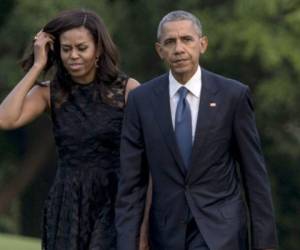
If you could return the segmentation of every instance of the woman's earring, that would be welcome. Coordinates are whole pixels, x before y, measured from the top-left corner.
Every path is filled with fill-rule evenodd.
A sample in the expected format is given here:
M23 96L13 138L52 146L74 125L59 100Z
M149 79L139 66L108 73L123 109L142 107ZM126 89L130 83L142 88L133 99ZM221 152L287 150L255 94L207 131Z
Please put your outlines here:
M95 61L95 67L98 68L99 67L98 63L99 59L99 56L96 56Z

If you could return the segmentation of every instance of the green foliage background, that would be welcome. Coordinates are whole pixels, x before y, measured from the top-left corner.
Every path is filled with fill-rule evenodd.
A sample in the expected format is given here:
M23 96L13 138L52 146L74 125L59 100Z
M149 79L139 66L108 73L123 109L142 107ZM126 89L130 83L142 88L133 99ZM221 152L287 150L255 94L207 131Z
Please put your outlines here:
M165 70L154 50L156 28L161 17L171 10L182 9L190 11L200 18L204 27L204 33L209 37L209 47L207 53L201 59L201 65L210 70L240 80L251 87L254 96L258 126L261 134L265 155L272 183L281 249L297 250L300 246L300 174L299 170L300 154L300 90L299 86L300 74L300 48L299 44L300 32L300 0L177 0L153 1L139 0L49 0L45 1L29 0L0 1L0 88L2 97L16 84L23 74L17 64L35 33L37 33L45 23L63 9L80 8L92 9L102 16L119 48L122 60L121 68L133 77L142 82L161 73ZM20 156L6 133L1 132L0 137L1 156L0 163L0 189L5 180L17 172L15 162ZM18 222L22 215L17 208L20 202L16 202L11 208L11 215L0 220L0 227L7 231L18 231Z

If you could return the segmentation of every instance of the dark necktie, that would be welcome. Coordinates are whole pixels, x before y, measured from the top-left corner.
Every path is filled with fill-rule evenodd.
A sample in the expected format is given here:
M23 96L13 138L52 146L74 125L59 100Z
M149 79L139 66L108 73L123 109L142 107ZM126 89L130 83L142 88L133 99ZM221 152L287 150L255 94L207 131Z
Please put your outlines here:
M184 161L185 167L188 168L192 149L192 129L191 114L190 107L186 99L187 93L188 95L188 91L185 87L181 87L178 91L179 95L179 99L176 110L175 121L175 131L177 142L178 147L180 151L182 157Z

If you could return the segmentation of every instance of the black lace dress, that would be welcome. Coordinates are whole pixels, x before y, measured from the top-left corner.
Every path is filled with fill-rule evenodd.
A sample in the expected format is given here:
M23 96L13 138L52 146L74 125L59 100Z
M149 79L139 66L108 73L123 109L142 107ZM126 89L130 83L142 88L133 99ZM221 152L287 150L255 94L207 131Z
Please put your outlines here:
M116 248L116 233L114 223L114 206L118 180L119 162L120 137L123 114L125 88L128 79L124 76L113 90L105 94L110 103L104 102L103 94L100 93L98 84L92 83L85 85L75 84L71 93L63 103L57 107L55 97L57 89L55 81L50 85L51 99L51 112L53 123L53 128L58 155L58 164L57 173L46 203L44 214L43 233L42 245L44 250L112 250Z

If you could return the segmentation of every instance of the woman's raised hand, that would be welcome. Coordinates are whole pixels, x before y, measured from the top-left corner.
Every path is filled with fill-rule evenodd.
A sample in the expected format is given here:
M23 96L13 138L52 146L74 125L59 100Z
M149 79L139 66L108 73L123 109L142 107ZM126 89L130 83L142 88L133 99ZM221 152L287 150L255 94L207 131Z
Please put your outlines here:
M41 30L41 31L37 33L37 34L34 38L33 43L34 41L34 65L42 69L46 66L48 58L48 53L49 49L53 50L54 38L53 36Z

